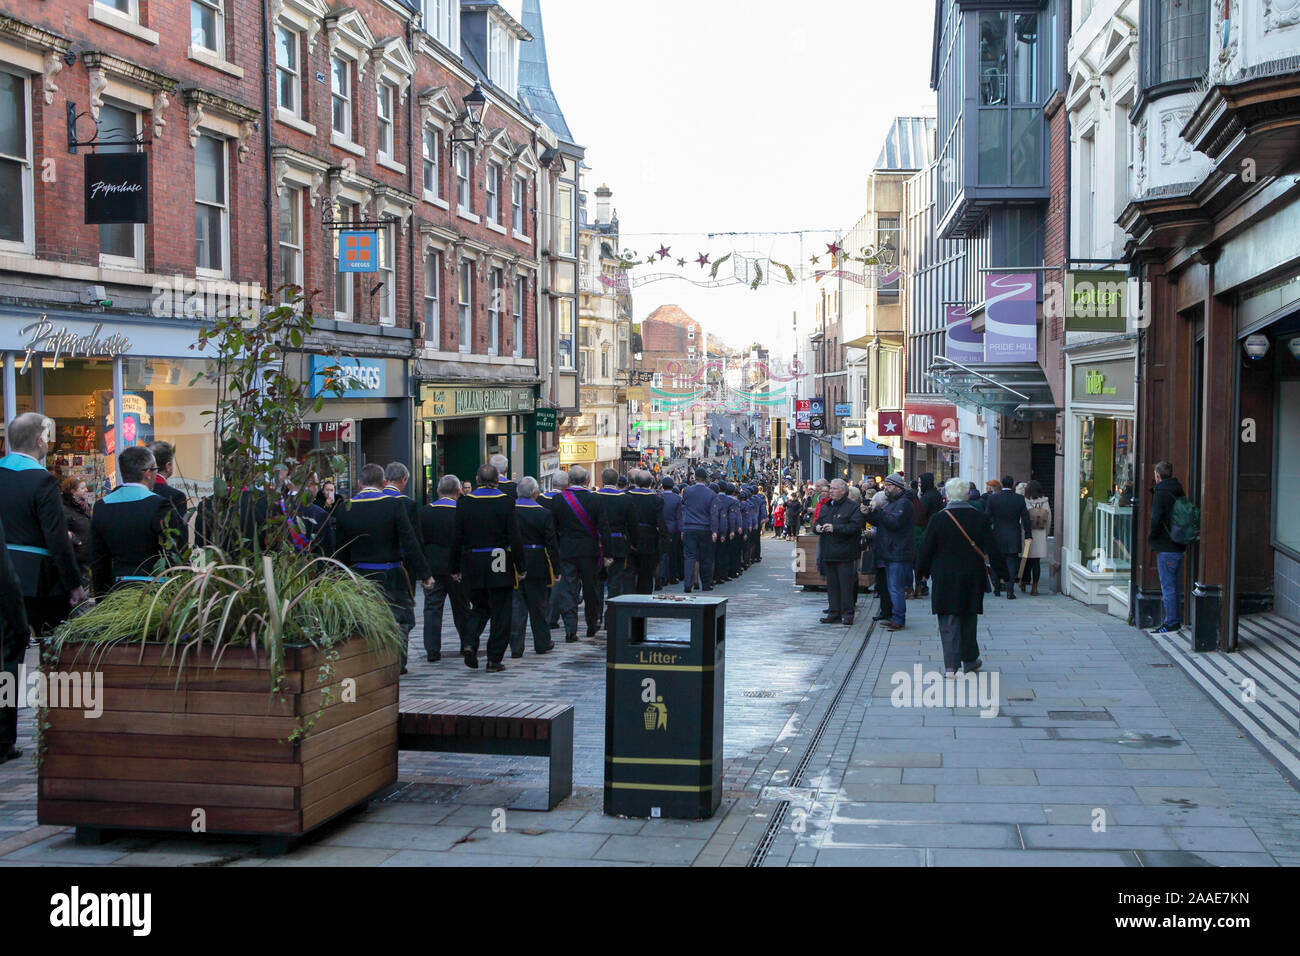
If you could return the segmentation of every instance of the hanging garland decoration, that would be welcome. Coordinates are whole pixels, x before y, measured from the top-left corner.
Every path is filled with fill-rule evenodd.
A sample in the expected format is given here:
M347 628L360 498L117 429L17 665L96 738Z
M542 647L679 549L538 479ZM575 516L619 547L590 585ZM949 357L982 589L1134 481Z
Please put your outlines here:
M718 274L719 268L731 258L731 253L728 253L713 263L711 271L711 278L716 279Z
M694 260L672 255L672 248L664 242L644 256L631 249L617 253L617 269L626 272L649 265L676 267L677 272L659 272L635 277L630 285L639 286L666 279L686 281L703 288L717 288L743 284L754 290L771 282L774 276L792 286L801 280L843 279L870 288L880 288L902 279L905 273L895 262L896 250L888 247L862 246L855 255L835 241L826 245L826 253L810 255L807 267L797 271L792 265L766 257L752 256L730 250L716 258L708 250L700 251ZM680 273L693 264L709 273L709 280L698 280ZM721 268L729 262L733 267L733 277L720 276ZM863 269L845 269L849 263L859 263ZM829 268L822 265L825 256L831 257Z

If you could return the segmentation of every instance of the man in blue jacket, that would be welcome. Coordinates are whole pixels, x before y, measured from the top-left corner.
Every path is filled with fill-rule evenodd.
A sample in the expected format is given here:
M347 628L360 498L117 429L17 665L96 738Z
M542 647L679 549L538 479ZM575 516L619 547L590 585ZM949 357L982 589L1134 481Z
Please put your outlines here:
M668 537L660 567L661 586L678 583L683 579L682 559L683 555L682 532L682 496L675 491L675 483L672 478L666 477L662 480L664 508L664 517L668 532Z
M913 564L915 559L914 508L907 494L908 488L903 478L895 473L885 478L884 489L887 499L886 505L867 514L866 521L877 528L876 544L879 556L885 563L886 579L892 606L892 618L881 625L890 631L903 629L906 617L905 590L910 584Z
M688 485L682 494L682 531L684 550L684 593L690 593L694 588L697 570L702 590L709 591L713 588L712 570L718 528L714 505L716 494L707 486L708 472L702 467L696 469L694 482Z

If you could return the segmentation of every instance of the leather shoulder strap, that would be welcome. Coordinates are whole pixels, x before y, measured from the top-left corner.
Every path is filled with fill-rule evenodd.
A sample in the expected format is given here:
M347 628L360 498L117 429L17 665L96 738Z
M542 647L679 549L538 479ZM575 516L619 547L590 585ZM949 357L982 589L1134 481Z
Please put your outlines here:
M981 561L987 563L988 560L983 551L977 546L961 524L956 518L952 511L945 510L944 512L953 522L958 528L962 535L980 557Z

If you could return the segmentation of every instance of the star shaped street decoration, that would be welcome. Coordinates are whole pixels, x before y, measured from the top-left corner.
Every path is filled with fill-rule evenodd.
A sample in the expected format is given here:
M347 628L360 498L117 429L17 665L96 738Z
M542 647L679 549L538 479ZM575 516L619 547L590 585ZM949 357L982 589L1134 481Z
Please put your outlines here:
M661 245L657 252L660 260L668 259L670 252L670 248L663 245Z
M827 244L827 253L833 256L837 255L843 251L841 247L836 243Z
M696 260L702 269L709 264L710 258L708 254L704 253L700 253Z
M817 265L820 260L819 256L814 255L810 257L810 261L812 265Z
M677 258L677 265L680 267L684 267L687 261L683 258Z

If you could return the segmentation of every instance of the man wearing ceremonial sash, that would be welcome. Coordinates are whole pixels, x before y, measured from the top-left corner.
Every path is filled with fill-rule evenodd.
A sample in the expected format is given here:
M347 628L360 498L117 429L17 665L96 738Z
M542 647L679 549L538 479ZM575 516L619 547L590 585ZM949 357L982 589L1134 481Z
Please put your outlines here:
M559 542L563 579L559 600L566 633L566 642L577 642L577 600L580 592L584 597L588 637L593 637L599 630L603 599L597 576L598 564L609 566L614 561L604 553L604 539L608 540L608 528L602 500L585 487L589 475L583 467L576 466L569 472L570 486L562 491L559 498L554 499L553 510Z
M9 556L21 580L28 621L38 638L44 637L67 618L72 608L87 599L68 532L58 480L42 465L48 449L46 418L35 412L16 416L6 429L7 454L0 460L0 522L6 531Z
M516 509L525 555L524 559L527 576L514 591L511 633L511 653L513 658L523 657L525 631L531 620L535 653L545 654L554 648L545 617L547 589L555 579L560 563L554 520L549 508L538 502L539 486L535 478L525 477L518 482Z

